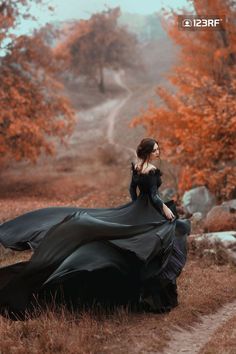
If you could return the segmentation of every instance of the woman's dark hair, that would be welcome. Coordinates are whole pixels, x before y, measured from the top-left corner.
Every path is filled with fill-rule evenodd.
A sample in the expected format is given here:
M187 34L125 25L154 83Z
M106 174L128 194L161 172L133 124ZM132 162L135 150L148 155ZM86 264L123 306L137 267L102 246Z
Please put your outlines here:
M143 166L146 161L149 161L150 155L153 151L155 143L156 144L159 146L158 141L152 138L143 138L137 147L136 152L138 158L142 160L143 160L141 165L139 169L137 170L142 171Z

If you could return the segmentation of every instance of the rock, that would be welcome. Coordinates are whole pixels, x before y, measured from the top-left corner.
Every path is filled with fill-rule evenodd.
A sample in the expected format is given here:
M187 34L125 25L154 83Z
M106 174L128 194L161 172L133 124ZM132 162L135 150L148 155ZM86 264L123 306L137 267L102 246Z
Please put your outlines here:
M230 230L232 231L219 232L211 233L206 233L202 235L199 236L198 239L201 240L204 238L207 238L209 242L210 242L213 244L219 241L226 247L233 246L235 245L236 247L236 231L234 231Z
M198 233L202 231L203 231L204 220L203 215L201 212L195 212L191 217L190 219L192 228L192 231Z
M204 229L207 233L208 232L227 231L228 230L236 229L236 200L232 200L230 201L224 202L220 205L213 207L208 213L206 219L204 223Z
M215 263L219 264L223 264L230 263L236 266L236 231L230 231L220 232L200 234L190 235L189 238L190 251L191 251L198 256L208 258L215 261Z
M231 199L233 200L224 201L221 205L223 206L227 206L231 208L236 209L236 199Z
M165 201L170 200L175 196L176 192L177 191L173 188L165 188L162 192L161 190L161 195L163 200Z
M216 204L216 199L209 191L205 186L200 186L202 187L197 187L185 192L183 196L182 201L185 212L189 214L193 214L196 212L200 212L205 216L210 209Z
M196 222L198 222L202 220L203 218L203 214L200 212L197 212L193 213L193 214L191 218L191 221Z

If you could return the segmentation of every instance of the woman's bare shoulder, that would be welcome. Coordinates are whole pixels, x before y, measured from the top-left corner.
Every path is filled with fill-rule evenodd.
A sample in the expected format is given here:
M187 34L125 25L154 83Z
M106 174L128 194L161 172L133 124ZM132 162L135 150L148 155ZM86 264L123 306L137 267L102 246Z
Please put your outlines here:
M158 169L153 165L154 164L149 163L145 166L143 166L142 170L139 172L143 174L147 174L151 171L154 171ZM134 169L136 170L140 170L141 165L139 163L135 163L134 165Z

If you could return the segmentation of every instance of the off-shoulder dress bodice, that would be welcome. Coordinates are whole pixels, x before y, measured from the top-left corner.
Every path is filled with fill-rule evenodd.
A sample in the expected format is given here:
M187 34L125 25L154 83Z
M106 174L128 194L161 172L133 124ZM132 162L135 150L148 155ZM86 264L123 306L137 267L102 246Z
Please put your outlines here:
M161 180L162 173L158 168L152 169L147 173L139 173L132 162L131 167L132 176L131 179L130 187L129 189L132 201L138 200L137 199L137 198L144 195L148 195L153 205L157 208L162 211L163 206L163 202L159 195L158 188L161 186L162 182L162 178ZM137 186L139 191L139 195L137 195Z

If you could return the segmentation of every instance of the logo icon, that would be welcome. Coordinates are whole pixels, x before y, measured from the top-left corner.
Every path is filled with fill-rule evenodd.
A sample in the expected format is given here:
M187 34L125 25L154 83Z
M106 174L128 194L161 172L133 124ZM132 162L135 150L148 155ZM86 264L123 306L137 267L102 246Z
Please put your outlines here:
M184 19L182 22L182 26L185 27L192 27L192 21L189 19Z

